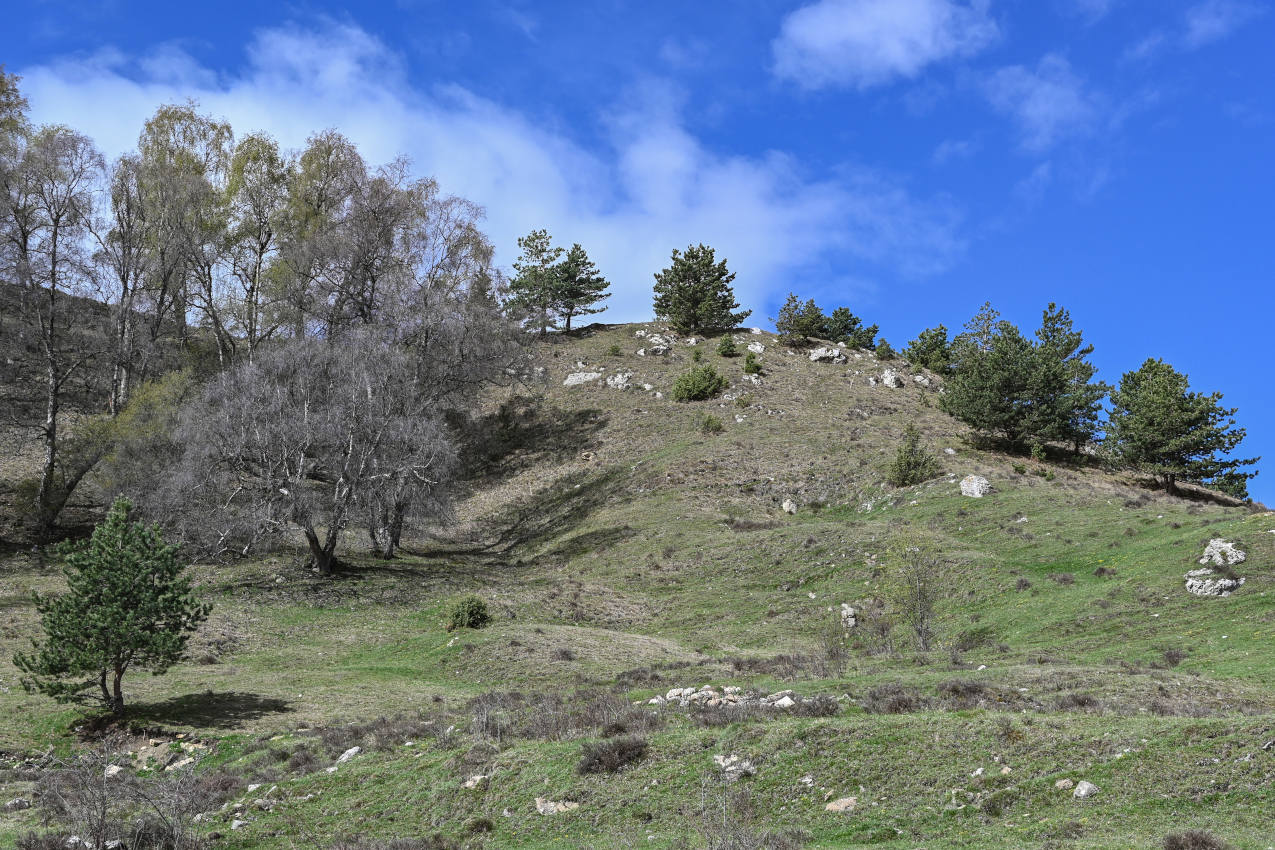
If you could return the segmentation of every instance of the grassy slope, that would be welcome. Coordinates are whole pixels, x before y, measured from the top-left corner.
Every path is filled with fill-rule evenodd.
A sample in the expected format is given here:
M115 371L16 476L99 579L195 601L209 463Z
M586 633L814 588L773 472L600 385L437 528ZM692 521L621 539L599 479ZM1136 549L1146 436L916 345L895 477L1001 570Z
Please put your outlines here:
M576 776L580 741L504 741L494 762L498 779L486 792L462 790L471 735L453 733L422 747L367 753L339 771L289 780L288 795L320 794L261 816L224 846L281 847L306 832L457 833L476 815L496 822L490 846L668 846L695 831L704 790L714 799L713 754L733 752L755 759L759 774L747 782L758 824L804 827L816 846L963 847L1153 847L1169 829L1208 825L1240 847L1269 847L1275 752L1259 748L1275 735L1274 517L1147 494L1100 472L1054 466L1054 480L1014 471L1014 460L971 449L925 388L868 386L881 367L869 357L843 366L810 363L763 336L767 374L758 388L739 381L742 358L724 362L703 341L697 346L733 380L727 398L681 406L639 388L646 381L666 394L693 348L680 344L671 359L637 358L633 325L546 345L549 378L540 406L513 404L486 432L508 450L488 456L451 532L466 543L417 549L390 565L372 563L332 583L301 575L286 556L227 569L199 568L217 606L195 654L215 650L222 662L128 682L139 719L222 739L219 760L246 764L253 735L422 707L462 714L465 699L488 690L565 690L612 685L623 671L650 668L653 677L627 694L636 700L672 687L713 682L843 696L847 708L838 718L762 720L706 730L672 709L645 762L612 778ZM953 664L947 653L893 659L854 652L843 672L813 663L795 671L731 660L798 654L818 659L831 608L879 593L878 559L888 540L935 540L952 561L941 632L949 637L982 626L994 637ZM57 587L49 568L13 557L0 600L0 742L27 751L59 739L75 714L18 691L8 657L32 627L30 591ZM932 710L899 716L865 715L858 704L878 683L900 682L937 701L937 684L956 677L980 681L1008 696L1001 710ZM1237 539L1249 553L1244 591L1229 599L1202 600L1183 593L1181 577L1209 537ZM905 421L915 421L944 464L947 477L899 492L881 485L883 469ZM500 612L493 627L455 637L441 628L450 598L477 590ZM631 390L560 386L577 361L633 374ZM983 500L962 498L952 478L972 472L988 476L997 491ZM1062 777L1095 781L1103 793L1085 804L1052 787ZM998 805L944 811L953 794L999 790ZM542 818L531 803L538 796L581 801L574 813ZM851 816L823 812L826 793L860 798ZM1099 699L1101 709L1061 710L1057 699L1080 692ZM695 426L706 411L726 420L725 433L705 437ZM1161 664L1166 649L1188 653L1176 668ZM1158 716L1153 704L1209 717ZM789 496L803 505L795 517L778 508Z

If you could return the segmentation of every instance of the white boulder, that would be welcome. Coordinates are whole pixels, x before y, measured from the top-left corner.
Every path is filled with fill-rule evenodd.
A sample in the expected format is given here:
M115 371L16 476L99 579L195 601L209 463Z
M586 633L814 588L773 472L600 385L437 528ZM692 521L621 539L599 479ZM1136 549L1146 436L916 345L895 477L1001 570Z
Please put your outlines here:
M1097 786L1087 781L1081 780L1076 786L1073 792L1073 797L1077 799L1086 799L1095 796L1100 790Z
M796 514L798 509L797 503L790 499L785 499L781 506L783 511L788 514Z
M632 376L632 372L620 372L606 378L606 384L609 388L622 390L628 388Z
M747 345L747 350L752 353L759 355L763 354L765 350L765 346L760 342L753 341Z
M963 496L977 498L981 498L991 491L991 486L987 479L981 476L973 475L968 475L960 481L960 491Z
M825 347L820 347L813 350L809 353L809 358L811 362L825 362L829 363L842 364L846 362L846 357L839 348Z
M1194 595L1205 597L1226 597L1243 585L1245 581L1244 577L1232 578L1216 573L1211 567L1189 571L1185 576L1185 589Z
M1225 566L1232 566L1244 562L1246 558L1246 553L1236 548L1235 544L1224 539L1216 538L1209 541L1198 563L1202 565Z
M575 372L568 375L564 381L563 386L568 387L581 385L596 381L603 377L601 372Z
M895 388L902 388L905 384L904 379L894 369L885 369L881 376L881 383L888 387Z

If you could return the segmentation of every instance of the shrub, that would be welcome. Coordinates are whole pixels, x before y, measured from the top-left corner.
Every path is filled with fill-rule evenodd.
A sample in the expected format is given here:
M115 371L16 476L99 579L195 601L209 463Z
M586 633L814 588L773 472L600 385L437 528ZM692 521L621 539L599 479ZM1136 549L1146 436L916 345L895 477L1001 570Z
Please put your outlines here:
M725 335L720 340L717 348L717 352L720 356L730 358L738 355L738 348L733 338L729 335Z
M703 353L701 349L696 348L692 353L692 361L698 363L702 362L703 358Z
M712 397L722 391L727 385L726 379L722 376L711 366L696 366L680 376L675 380L672 391L675 401L692 401L705 400Z
M609 347L608 352L607 352L609 356L614 357L618 357L622 355L622 351L620 345L614 344Z
M1166 835L1162 845L1165 850L1227 850L1229 845L1224 841L1206 830L1187 830L1186 832Z
M582 744L582 757L577 766L577 772L582 775L604 773L617 773L625 767L638 762L645 756L650 746L644 738L631 737L614 738L594 743L586 742Z
M895 487L903 487L921 483L937 476L940 470L937 460L925 451L921 444L919 430L910 422L905 429L902 442L887 475L888 482Z
M877 344L875 352L878 359L886 360L893 359L897 356L895 351L886 339L882 338Z
M749 352L746 356L743 368L744 373L759 375L762 373L762 365L755 352Z
M448 626L449 631L461 628L468 628L477 629L486 626L491 620L485 601L479 597L471 594L464 597L458 601L452 610Z
M904 714L925 708L925 700L915 688L906 687L897 683L886 683L870 690L862 706L866 712L876 714Z
M702 433L710 435L722 433L724 430L724 425L721 419L711 414L705 414L700 421L699 429Z

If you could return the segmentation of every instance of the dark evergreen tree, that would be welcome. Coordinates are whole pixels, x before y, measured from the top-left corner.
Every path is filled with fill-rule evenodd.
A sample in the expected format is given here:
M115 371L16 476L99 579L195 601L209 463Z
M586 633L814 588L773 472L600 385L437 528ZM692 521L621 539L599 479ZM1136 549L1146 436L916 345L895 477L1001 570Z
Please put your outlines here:
M903 439L887 474L887 480L892 486L903 487L921 483L937 476L941 471L938 461L924 449L921 443L921 434L914 424L908 423L904 430Z
M946 327L941 324L936 327L923 330L917 338L909 343L901 354L911 363L941 374L951 370L953 354Z
M852 313L848 307L839 307L823 319L821 331L817 335L834 342L841 343L853 348L867 350L876 348L875 337L879 330L879 325L864 326L861 319Z
M955 343L955 368L945 387L940 403L942 409L969 425L984 436L998 436L1018 446L1024 445L1029 434L1028 415L1035 357L1032 345L1013 324L999 320L990 329L986 323L987 316L997 316L986 304Z
M1110 389L1107 385L1093 381L1098 368L1086 359L1093 353L1093 345L1084 343L1082 333L1074 328L1069 312L1051 302L1043 313L1041 327L1037 330L1031 386L1029 393L1030 410L1026 429L1037 442L1055 441L1071 445L1075 452L1095 438L1102 409L1101 402Z
M610 296L609 283L600 273L583 248L579 243L575 243L558 266L553 310L565 320L565 330L570 331L573 316L601 313L605 308L594 306Z
M517 242L522 251L520 258L512 264L517 275L510 281L511 307L525 313L531 326L537 328L542 337L554 324L554 313L559 303L562 286L560 261L564 249L552 245L551 238L546 230L541 229L519 238Z
M790 293L775 319L776 331L784 345L801 346L807 344L812 337L822 337L824 328L825 316L812 298L803 304L795 294Z
M739 306L730 285L736 275L727 269L726 259L716 263L714 251L711 247L700 244L686 248L685 253L673 249L671 266L655 274L655 288L654 311L657 318L669 322L678 332L689 332L730 329L740 325L752 311L735 312Z
M88 541L67 543L58 549L66 565L67 594L56 597L36 597L45 639L33 641L33 651L15 655L14 663L25 675L23 686L46 693L61 702L72 701L96 685L105 704L117 714L124 706L121 678L134 666L160 675L183 658L188 637L207 616L211 607L198 601L184 572L185 566L174 546L164 543L157 526L129 521L131 504L123 498L117 499Z
M1240 459L1227 457L1245 437L1245 429L1235 427L1235 409L1220 406L1222 393L1204 394L1190 391L1188 377L1161 360L1149 359L1137 370L1126 373L1111 395L1112 407L1106 432L1106 445L1113 456L1128 467L1155 476L1169 492L1175 492L1178 481L1200 482L1215 485L1234 495L1246 496L1246 481L1256 474L1242 470L1261 458Z

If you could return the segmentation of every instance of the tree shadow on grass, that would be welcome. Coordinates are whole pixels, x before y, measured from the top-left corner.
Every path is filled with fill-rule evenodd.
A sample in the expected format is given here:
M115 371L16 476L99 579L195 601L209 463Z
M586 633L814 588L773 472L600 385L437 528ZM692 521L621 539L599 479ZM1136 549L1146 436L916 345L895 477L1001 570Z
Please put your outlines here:
M267 715L285 713L293 710L287 700L250 693L234 691L220 692L207 691L188 694L153 703L137 703L125 709L129 720L150 723L167 723L210 728L232 728L261 718Z

